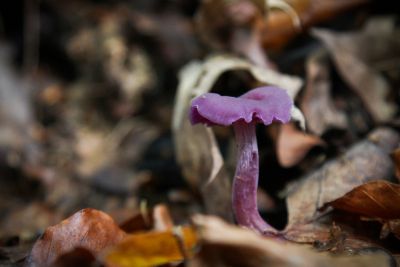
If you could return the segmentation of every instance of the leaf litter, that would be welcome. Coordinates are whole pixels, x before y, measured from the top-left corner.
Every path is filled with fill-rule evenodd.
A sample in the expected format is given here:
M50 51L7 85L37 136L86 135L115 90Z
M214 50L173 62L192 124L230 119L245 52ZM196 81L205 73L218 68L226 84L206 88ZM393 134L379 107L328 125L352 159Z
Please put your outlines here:
M376 4L365 1L232 1L170 2L159 5L153 1L140 1L129 3L86 3L41 1L37 10L33 4L23 17L10 10L14 18L40 19L40 50L34 45L25 52L20 49L22 40L34 40L35 31L25 32L9 27L16 24L1 12L5 37L0 46L0 179L0 266L177 266L395 266L398 261L400 228L397 203L398 184L394 182L399 170L398 85L398 29L389 4L382 4L385 16L379 19L373 18ZM265 237L235 225L231 209L231 183L234 149L229 131L189 125L187 114L191 99L205 92L238 95L262 85L276 85L286 89L297 106L292 111L293 122L286 125L275 125L257 134L260 147L260 190L263 216L281 229L275 237ZM39 64L20 73L20 60L33 51L38 53ZM356 6L350 20L334 16ZM73 19L65 14L77 14Z

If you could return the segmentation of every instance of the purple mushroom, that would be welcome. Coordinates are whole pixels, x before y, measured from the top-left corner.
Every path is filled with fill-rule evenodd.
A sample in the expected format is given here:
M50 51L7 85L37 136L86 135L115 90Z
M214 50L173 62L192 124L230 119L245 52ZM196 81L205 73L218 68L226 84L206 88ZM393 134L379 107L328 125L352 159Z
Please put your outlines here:
M285 90L271 86L255 88L239 97L222 96L214 93L207 93L196 98L192 102L190 112L190 120L192 124L202 123L208 126L217 125L222 125L224 126L233 125L238 149L238 155L236 172L233 182L233 209L236 220L241 225L255 230L263 234L272 234L277 231L262 219L258 211L257 202L257 192L259 165L258 151L256 135L256 123L261 123L268 125L275 121L285 123L290 121L293 102Z

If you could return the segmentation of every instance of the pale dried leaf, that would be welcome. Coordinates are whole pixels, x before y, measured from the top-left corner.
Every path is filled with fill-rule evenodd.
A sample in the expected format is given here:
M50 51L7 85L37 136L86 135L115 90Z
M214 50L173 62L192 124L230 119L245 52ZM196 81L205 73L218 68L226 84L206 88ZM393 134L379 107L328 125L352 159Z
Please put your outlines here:
M400 49L398 49L400 44L400 31L391 29L384 31L376 31L372 21L369 25L364 31L348 33L337 33L327 30L318 29L313 31L313 34L323 42L333 57L335 63L344 79L361 98L375 120L379 122L385 122L392 118L398 107L388 99L390 89L390 85L387 81L374 67L400 54Z
M332 267L337 266L390 266L391 256L377 249L372 255L356 256L335 256L325 253L319 253L306 246L290 243L283 240L277 239L266 238L246 229L227 224L217 217L196 215L193 219L194 223L200 228L200 241L202 245L200 253L191 261L189 261L189 267L226 266L234 267L238 266L243 267L269 266L273 267L282 266L298 266L317 267L328 266Z
M307 75L307 80L300 106L307 120L307 126L310 131L320 136L328 129L332 127L339 128L346 128L346 114L335 107L332 101L330 83L329 71L327 58L327 54L323 51L318 51L311 56L306 63Z
M325 213L318 210L325 204L338 198L350 191L355 187L369 181L380 179L387 179L393 172L394 167L390 158L389 153L393 148L397 146L400 139L399 135L393 130L386 128L381 128L371 133L366 140L362 140L354 145L343 155L333 160L327 162L321 167L305 177L291 187L287 200L288 212L288 224L284 232L293 239L302 238L290 233L291 231L296 232L301 235L295 228L299 225L312 223L316 219Z

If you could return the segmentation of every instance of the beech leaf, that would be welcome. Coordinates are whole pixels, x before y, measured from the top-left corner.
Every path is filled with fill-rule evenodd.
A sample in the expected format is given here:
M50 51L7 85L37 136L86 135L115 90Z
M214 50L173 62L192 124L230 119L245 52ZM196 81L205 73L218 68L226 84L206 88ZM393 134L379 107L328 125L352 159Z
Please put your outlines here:
M389 219L400 219L400 185L383 180L378 180L363 184L355 188L341 197L331 202L328 202L327 205L334 207L334 208L372 218Z

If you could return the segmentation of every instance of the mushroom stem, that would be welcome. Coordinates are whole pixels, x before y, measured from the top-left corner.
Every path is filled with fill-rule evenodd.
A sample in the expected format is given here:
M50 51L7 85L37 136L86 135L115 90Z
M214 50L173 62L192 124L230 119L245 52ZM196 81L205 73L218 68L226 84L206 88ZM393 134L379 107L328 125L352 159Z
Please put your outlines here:
M257 231L262 234L270 233L271 234L276 233L275 229L263 220L259 213L257 205L257 192L259 169L259 161L255 122L246 123L243 119L233 123L233 125L238 148L237 165L235 176L233 182L233 210L238 224Z

